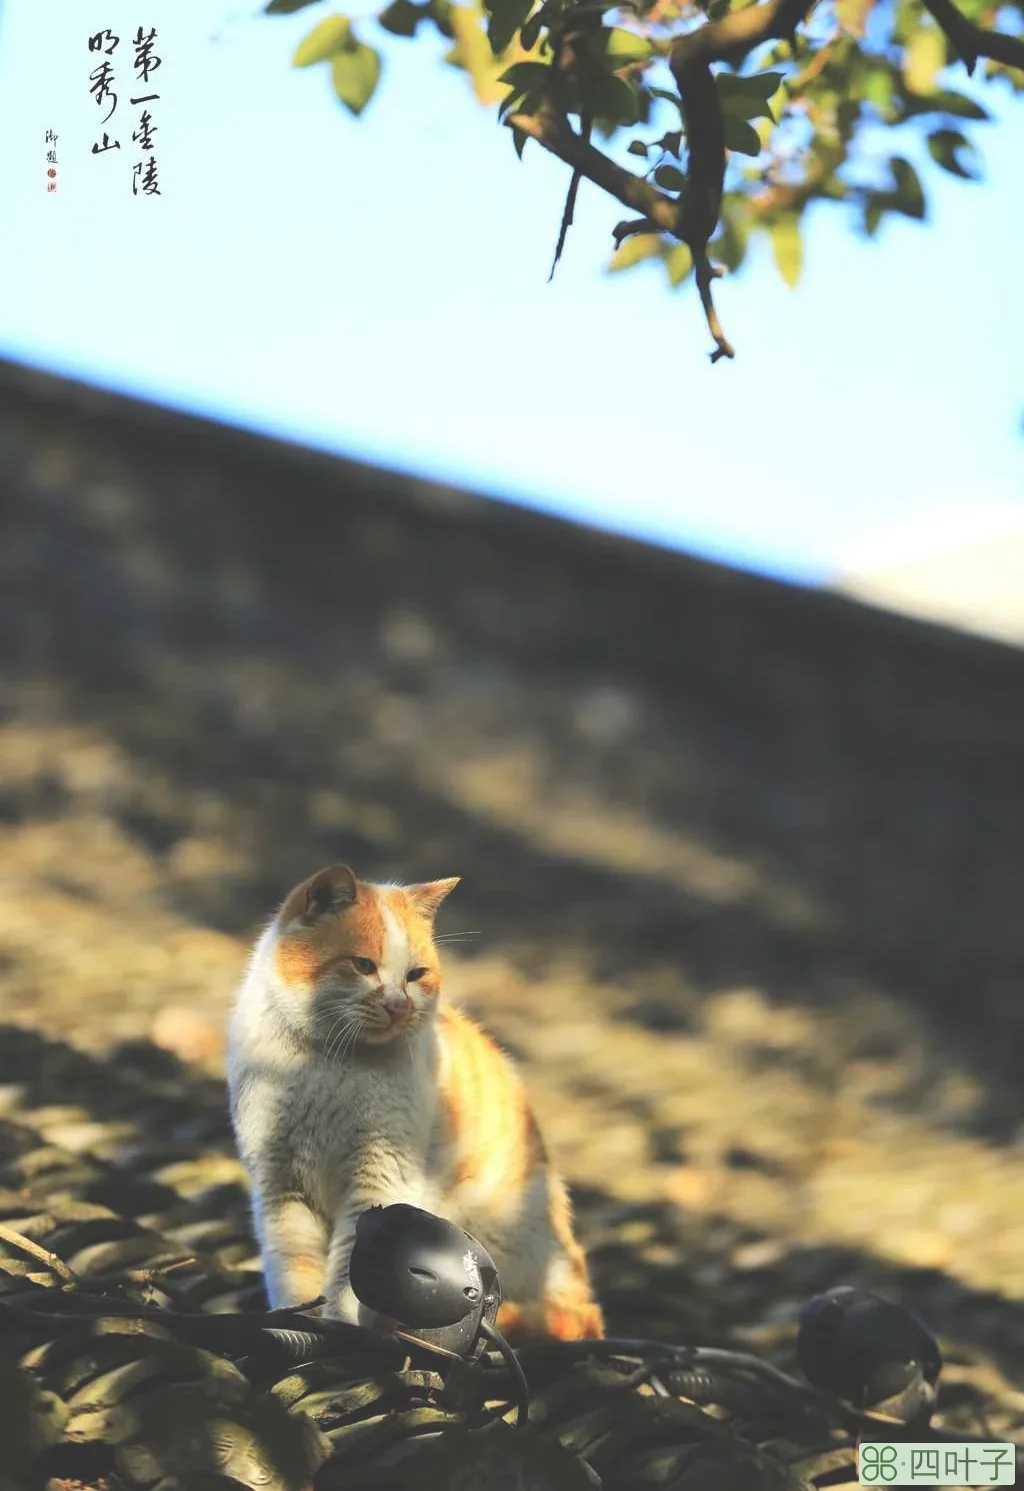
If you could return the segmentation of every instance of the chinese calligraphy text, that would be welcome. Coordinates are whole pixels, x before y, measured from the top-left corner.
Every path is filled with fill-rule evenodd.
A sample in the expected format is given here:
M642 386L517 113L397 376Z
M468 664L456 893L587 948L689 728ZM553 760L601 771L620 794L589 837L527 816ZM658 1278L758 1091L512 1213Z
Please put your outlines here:
M46 129L44 143L46 166L47 193L55 193L57 189L57 167L58 163L57 150L57 135L52 129Z
M139 157L132 166L131 194L147 196L161 195L158 164L154 139L158 129L153 112L146 106L161 98L160 92L144 91L149 86L152 76L164 63L156 50L158 36L155 26L147 29L140 25L129 40L131 51L131 67L137 84L143 85L139 93L129 97L130 106L141 109L134 122L130 140L138 149ZM117 80L113 58L123 39L107 27L88 37L88 51L101 57L89 75L89 92L98 107L107 109L100 122L104 126L113 119L118 107ZM101 137L92 144L91 153L95 156L122 148L120 138L103 129Z

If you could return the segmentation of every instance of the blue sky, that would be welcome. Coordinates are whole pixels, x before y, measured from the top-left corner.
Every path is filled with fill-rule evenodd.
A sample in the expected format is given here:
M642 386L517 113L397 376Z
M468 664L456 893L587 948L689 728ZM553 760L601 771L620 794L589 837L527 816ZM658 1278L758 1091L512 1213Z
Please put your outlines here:
M0 180L8 218L0 246L0 352L17 359L242 425L459 484L788 578L818 582L848 563L883 559L936 533L996 525L1023 512L1024 305L1013 269L1024 235L1018 164L1024 149L1024 108L999 91L990 98L1004 122L979 132L987 180L980 188L930 176L933 224L886 223L874 244L855 237L840 211L820 213L809 228L805 279L794 293L778 280L765 245L742 276L719 283L719 306L738 358L715 366L693 285L673 295L655 266L608 278L603 271L620 208L585 183L569 244L553 285L545 283L566 184L564 170L531 145L519 164L504 133L473 98L464 75L440 64L441 40L402 42L364 25L365 36L386 51L382 90L358 122L333 101L326 69L291 70L293 47L333 3L281 18L210 0L4 0L0 25ZM162 197L132 198L129 151L90 155L98 112L88 94L88 34L106 26L125 35L141 24L158 26L164 67L154 76ZM44 131L58 132L58 192L45 193Z

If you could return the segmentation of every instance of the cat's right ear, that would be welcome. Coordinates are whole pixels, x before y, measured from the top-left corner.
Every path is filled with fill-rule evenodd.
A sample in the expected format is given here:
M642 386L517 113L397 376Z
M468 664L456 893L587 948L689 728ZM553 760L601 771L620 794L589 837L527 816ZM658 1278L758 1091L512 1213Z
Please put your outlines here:
M352 870L347 865L337 864L323 868L297 888L286 907L286 920L289 912L308 923L314 923L325 917L340 914L354 904L358 897L358 883Z

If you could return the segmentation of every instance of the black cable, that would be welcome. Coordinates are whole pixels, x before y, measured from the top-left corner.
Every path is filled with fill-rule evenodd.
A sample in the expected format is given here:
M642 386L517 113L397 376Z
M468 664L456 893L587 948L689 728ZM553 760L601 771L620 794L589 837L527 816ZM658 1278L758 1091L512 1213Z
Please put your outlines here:
M15 1298L0 1296L0 1314L38 1330L44 1323L55 1331L73 1331L91 1319L115 1316L148 1320L202 1347L227 1353L246 1352L269 1338L287 1350L286 1337L294 1337L293 1346L303 1348L308 1344L299 1337L310 1337L335 1351L386 1346L389 1338L361 1326L284 1310L261 1314L212 1314L177 1311L136 1304L127 1300L53 1290L19 1294L18 1299L32 1298L32 1305L19 1303Z
M528 1383L516 1353L502 1335L485 1320L480 1322L480 1331L498 1350L512 1374L518 1390L516 1401L517 1412L516 1426L524 1426L528 1420L530 1393Z

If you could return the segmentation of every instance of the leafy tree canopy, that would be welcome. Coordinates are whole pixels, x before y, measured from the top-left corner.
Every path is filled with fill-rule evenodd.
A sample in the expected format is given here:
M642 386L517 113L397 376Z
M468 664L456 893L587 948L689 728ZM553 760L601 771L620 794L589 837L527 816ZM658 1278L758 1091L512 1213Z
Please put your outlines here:
M778 272L794 286L803 266L803 218L813 202L843 203L870 236L888 213L922 221L927 216L925 185L908 155L931 156L929 167L973 180L978 173L975 131L990 115L976 97L949 86L945 69L952 64L1016 93L1024 92L1024 0L656 0L390 0L375 18L382 29L408 39L433 30L451 43L444 60L466 71L481 104L495 106L519 156L531 139L563 161L572 173L554 258L561 254L581 177L590 180L636 214L616 226L612 270L625 270L646 259L660 259L673 287L694 277L715 346L711 361L735 355L714 310L713 281L742 265L752 233L768 234ZM294 66L329 66L336 96L356 116L368 105L381 77L381 55L345 15L330 14L319 20L294 53ZM266 14L291 14L320 0L270 0Z

